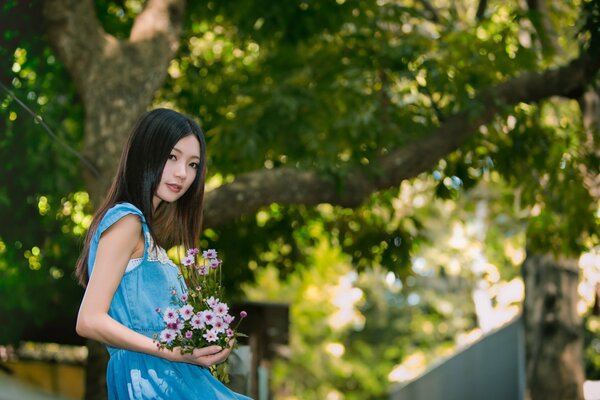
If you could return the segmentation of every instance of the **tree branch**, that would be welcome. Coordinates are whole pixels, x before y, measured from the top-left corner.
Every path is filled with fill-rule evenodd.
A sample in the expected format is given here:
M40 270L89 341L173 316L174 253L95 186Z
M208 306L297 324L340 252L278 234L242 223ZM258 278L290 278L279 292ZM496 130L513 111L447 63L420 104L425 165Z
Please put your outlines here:
M543 54L547 57L551 57L559 52L559 47L556 38L556 34L549 17L545 0L527 0L527 5L530 12L530 19L538 34Z
M428 0L420 0L420 2L428 13L429 13L430 17L429 18L430 20L436 23L440 22L440 17L436 9L431 4Z
M153 40L159 35L163 35L167 38L171 52L175 53L178 49L185 6L185 0L149 0L141 14L136 18L130 34L130 42L138 42L146 40Z
M184 12L185 0L148 0L144 9L135 20L128 40L120 40L105 32L96 16L92 0L43 0L44 18L50 42L73 78L86 110L84 145L82 152L87 159L94 160L94 166L100 173L100 178L84 174L92 198L98 199L110 183L114 170L114 166L130 128L141 113L146 110L156 91L163 83L167 75L167 68L178 47Z
M475 101L482 105L482 111L474 117L465 112L451 116L428 136L396 150L374 162L370 169L356 169L342 179L341 183L320 175L314 171L304 171L288 168L255 171L241 175L233 182L222 186L206 194L204 223L206 227L214 227L232 220L244 214L251 213L270 203L315 205L321 203L329 203L349 207L356 207L375 192L397 186L403 180L411 178L431 168L442 158L458 148L478 131L479 126L490 121L502 106L516 104L520 102L535 102L554 96L569 96L592 80L600 67L600 60L583 53L581 57L560 68L539 73L528 73L498 85L481 94Z
M85 89L86 73L101 53L106 41L114 38L106 34L96 16L92 1L88 0L44 0L43 5L43 12L46 29L49 39L61 60L70 72L80 93Z
M487 0L480 0L478 6L476 14L476 17L477 21L481 21L483 18L484 17L487 6Z

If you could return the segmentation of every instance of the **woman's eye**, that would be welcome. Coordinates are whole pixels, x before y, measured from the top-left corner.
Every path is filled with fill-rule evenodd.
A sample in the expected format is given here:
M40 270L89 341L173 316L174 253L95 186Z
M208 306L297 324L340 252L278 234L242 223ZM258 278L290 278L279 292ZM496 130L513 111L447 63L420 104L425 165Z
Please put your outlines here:
M191 163L190 165L192 168L197 170L199 167L198 163Z
M171 160L175 161L177 158L174 154L170 154L168 157L169 160Z

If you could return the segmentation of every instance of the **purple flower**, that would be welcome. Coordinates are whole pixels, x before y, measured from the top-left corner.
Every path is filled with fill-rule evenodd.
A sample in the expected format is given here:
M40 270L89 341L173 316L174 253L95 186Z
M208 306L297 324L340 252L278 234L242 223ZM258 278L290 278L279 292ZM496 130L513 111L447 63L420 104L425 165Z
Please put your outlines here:
M222 317L224 322L229 325L230 324L233 322L234 318L234 317L229 314L227 314Z
M160 314L161 310L160 308L156 308L155 310L158 314L159 312Z
M213 308L217 306L217 303L218 305L220 301L218 298L214 298L214 296L209 297L206 301L209 306L209 307Z
M182 264L185 266L189 266L193 265L195 260L194 256L190 256L188 255L182 259Z
M245 318L247 316L247 312L245 311L241 311L240 313L240 317L243 318Z
M217 340L217 336L216 332L212 329L208 331L202 336L209 342L209 343Z
M192 317L193 313L193 308L191 305L187 304L185 305L179 309L179 313L184 320L186 321L190 319Z
M220 318L215 318L215 320L213 324L213 328L216 333L223 333L227 327L225 325L222 319Z
M228 305L224 303L218 303L213 307L212 307L215 314L220 317L224 317L227 314L228 310Z
M160 333L160 337L161 341L168 343L170 343L174 340L176 336L176 332L167 328Z
M194 256L198 254L199 252L200 251L196 248L191 248L187 250L187 256Z
M215 316L213 312L206 310L201 312L201 316L202 320L205 324L208 324L212 325L216 317Z
M209 249L205 251L203 251L202 258L207 259L215 259L217 256L217 251L214 249Z
M217 259L211 259L208 264L208 266L212 269L217 269L219 266L221 262L221 260Z
M165 310L164 316L163 318L166 323L172 323L177 321L178 315L176 310L170 307Z
M178 326L177 322L166 323L166 328L170 330L175 331L177 330Z
M198 272L199 274L205 276L203 275L208 275L209 270L208 269L206 266L202 265L200 266L198 266Z
M191 319L190 323L193 329L201 329L205 327L205 324L201 316L202 315L195 314Z

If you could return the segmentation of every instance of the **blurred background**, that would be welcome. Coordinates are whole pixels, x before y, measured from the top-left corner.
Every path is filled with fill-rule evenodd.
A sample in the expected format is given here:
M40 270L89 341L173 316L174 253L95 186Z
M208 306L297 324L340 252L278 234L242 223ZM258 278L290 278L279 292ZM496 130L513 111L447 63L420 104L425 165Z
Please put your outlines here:
M72 273L93 212L111 181L123 144L135 120L146 110L157 106L174 108L197 119L206 134L209 158L204 231L200 247L219 249L229 299L258 306L263 316L249 331L268 320L280 331L255 336L262 355L255 354L251 393L262 399L476 399L495 382L511 391L486 395L485 399L599 399L600 360L599 133L600 1L517 0L289 0L285 1L81 0L4 0L0 6L0 398L104 398L104 347L78 338L73 329L82 292ZM469 349L482 352L457 367L443 368ZM484 346L503 332L513 335L499 345ZM460 387L436 397L431 390L449 387L450 380ZM436 371L447 378L426 378Z

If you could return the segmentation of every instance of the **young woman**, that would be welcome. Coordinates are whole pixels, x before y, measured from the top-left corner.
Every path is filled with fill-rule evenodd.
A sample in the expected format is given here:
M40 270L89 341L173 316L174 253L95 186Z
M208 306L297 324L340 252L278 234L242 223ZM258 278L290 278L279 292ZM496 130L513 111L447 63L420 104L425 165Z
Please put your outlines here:
M159 350L152 338L164 328L164 323L156 308L165 309L171 305L171 288L186 288L183 280L178 274L178 269L169 259L164 249L180 243L187 248L194 247L200 235L206 166L205 143L201 129L191 119L171 110L157 109L144 115L134 128L122 155L114 181L103 203L96 212L87 236L82 254L77 263L76 272L80 282L86 289L80 308L76 328L79 335L105 343L110 354L107 373L109 399L246 399L246 397L232 392L209 373L207 367L224 361L230 353L231 349L212 346L197 349L191 354L182 354L178 351Z

